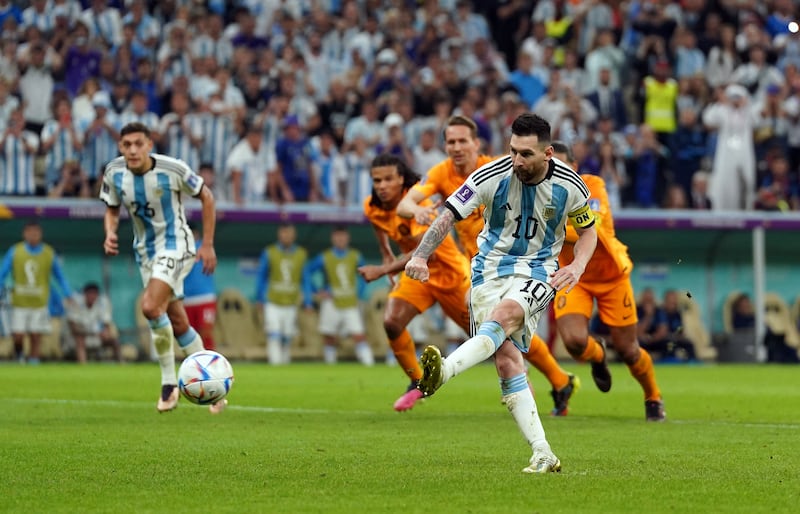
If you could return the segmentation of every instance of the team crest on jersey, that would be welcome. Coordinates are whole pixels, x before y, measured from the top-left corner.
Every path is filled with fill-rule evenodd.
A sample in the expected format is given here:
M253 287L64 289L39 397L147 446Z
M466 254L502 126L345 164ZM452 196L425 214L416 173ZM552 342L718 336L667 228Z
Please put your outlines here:
M600 207L600 200L595 198L590 198L588 202L588 203L590 207L593 211L598 211Z
M410 230L408 226L404 224L402 224L398 226L398 232L404 237L409 235L410 234Z
M456 198L463 204L466 204L474 194L474 192L468 185L464 184L455 194Z
M164 193L163 189L160 187L158 187L153 190L153 194L156 195L154 196L160 198Z
M556 209L555 205L549 204L544 207L544 208L542 212L542 216L544 220L549 220L555 217Z

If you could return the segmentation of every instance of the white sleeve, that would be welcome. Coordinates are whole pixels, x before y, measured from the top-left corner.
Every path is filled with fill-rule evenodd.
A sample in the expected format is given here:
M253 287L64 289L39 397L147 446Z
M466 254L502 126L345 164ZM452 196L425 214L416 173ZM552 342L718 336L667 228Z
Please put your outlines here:
M448 197L445 203L445 207L452 211L458 221L467 217L484 202L481 196L481 189L486 189L476 185L473 179L473 175L470 175L460 188ZM494 183L493 180L488 182Z
M100 199L105 202L108 207L119 207L121 202L120 201L119 194L113 182L113 173L109 173L108 166L103 175L103 180L100 193Z

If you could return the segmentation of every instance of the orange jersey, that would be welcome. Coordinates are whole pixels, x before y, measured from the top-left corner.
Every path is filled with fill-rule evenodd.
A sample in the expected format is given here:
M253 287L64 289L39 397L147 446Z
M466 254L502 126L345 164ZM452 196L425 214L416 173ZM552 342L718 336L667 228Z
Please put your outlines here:
M600 177L592 175L580 175L590 190L590 197L588 202L595 215L595 226L597 231L598 241L596 249L587 266L580 282L595 283L607 282L630 274L633 268L633 264L628 254L627 246L617 239L615 232L613 218L604 181ZM573 247L578 238L578 234L572 226L568 224L565 242L559 257L559 265L563 267L573 261Z
M462 283L465 277L469 277L469 261L459 250L452 236L447 235L428 260L430 275L429 283L434 287L445 288L453 288ZM402 252L407 253L413 251L418 245L417 237L423 234L429 227L417 223L414 219L404 219L397 215L396 210L385 210L379 207L370 205L371 196L364 201L364 213L373 226L385 232L389 238L397 244ZM429 200L424 200L420 205L427 206L433 203Z
M448 158L431 168L422 182L414 185L413 189L423 194L426 198L436 194L440 194L444 200L462 186L467 177L459 174L456 170L452 159ZM474 211L471 215L456 223L455 228L459 240L468 258L472 258L477 252L477 237L484 225L483 216L483 207ZM478 156L476 169L491 161L496 159L496 157L481 155Z

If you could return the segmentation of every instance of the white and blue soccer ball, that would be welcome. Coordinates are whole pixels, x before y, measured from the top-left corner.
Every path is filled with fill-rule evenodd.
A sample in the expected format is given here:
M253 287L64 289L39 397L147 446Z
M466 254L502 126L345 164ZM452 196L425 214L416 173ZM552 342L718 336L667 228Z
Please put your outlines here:
M178 387L184 397L192 403L203 405L212 404L225 398L233 385L234 377L232 366L222 354L208 350L203 350L192 354L185 358L178 371Z

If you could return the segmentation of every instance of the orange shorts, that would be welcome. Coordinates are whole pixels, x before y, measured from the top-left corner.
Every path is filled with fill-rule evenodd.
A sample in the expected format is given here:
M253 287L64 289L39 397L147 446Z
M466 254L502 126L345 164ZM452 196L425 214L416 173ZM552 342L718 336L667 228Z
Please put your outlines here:
M463 281L451 285L447 288L441 288L409 278L402 273L393 290L389 293L389 297L399 298L411 304L421 312L425 311L438 301L446 315L454 321L466 332L470 333L470 316L467 301L470 285L469 277L465 277Z
M629 276L627 275L617 280L606 283L588 283L580 282L568 294L564 290L557 292L555 300L555 315L556 319L568 314L579 314L591 319L594 303L596 299L599 316L602 322L607 325L617 327L627 326L638 322L634 293Z

